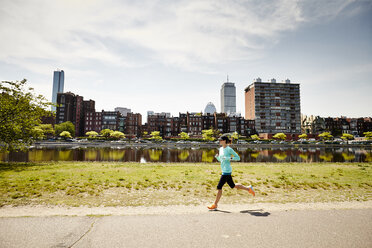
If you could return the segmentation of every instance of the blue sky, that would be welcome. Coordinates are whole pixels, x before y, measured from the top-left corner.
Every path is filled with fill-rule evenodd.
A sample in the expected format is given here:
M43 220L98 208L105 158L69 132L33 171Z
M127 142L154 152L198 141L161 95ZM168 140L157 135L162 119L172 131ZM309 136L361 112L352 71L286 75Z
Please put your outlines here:
M140 1L69 1L15 1L1 0L0 5L0 80L20 80L26 77L31 87L51 100L53 72L57 68L65 70L65 91L70 91L96 101L96 110L112 110L116 107L128 107L146 117L146 111L169 112L176 116L180 112L192 112L203 111L208 102L213 102L220 111L220 89L228 73L230 81L235 83L237 88L237 110L244 115L244 89L257 77L267 80L273 78L281 81L287 78L301 85L301 112L308 115L333 116L345 115L351 117L372 116L372 1L334 0L316 0L300 1L290 0L244 1L192 0Z

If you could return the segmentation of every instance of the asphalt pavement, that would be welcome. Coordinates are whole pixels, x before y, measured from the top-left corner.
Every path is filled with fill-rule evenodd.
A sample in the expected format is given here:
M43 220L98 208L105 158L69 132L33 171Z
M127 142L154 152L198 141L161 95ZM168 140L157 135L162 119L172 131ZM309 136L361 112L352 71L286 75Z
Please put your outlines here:
M372 209L324 210L274 211L270 212L260 209L244 209L232 212L227 209L222 209L218 211L206 211L205 213L193 214L132 215L128 216L80 216L24 217L0 218L0 247L35 247L39 248L48 247L72 247L76 248L89 247L149 247L153 248L162 247L206 247L210 248L221 247L297 247L325 247L329 248L356 247L372 247Z

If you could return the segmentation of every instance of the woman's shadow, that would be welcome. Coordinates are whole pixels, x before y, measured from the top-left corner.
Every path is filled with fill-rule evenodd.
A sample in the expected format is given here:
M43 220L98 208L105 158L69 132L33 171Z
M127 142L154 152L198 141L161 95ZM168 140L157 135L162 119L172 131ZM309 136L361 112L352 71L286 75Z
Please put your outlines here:
M254 210L243 210L239 212L242 213L247 213L257 217L268 217L270 214L270 212L266 212L262 210L264 209L258 209Z
M247 213L253 216L260 217L268 217L270 214L270 212L266 212L262 209L258 209L254 210L243 210L239 212L241 213L245 213L243 214ZM210 212L212 211L216 212L227 213L232 213L232 212L224 210L216 209L212 210L210 210Z

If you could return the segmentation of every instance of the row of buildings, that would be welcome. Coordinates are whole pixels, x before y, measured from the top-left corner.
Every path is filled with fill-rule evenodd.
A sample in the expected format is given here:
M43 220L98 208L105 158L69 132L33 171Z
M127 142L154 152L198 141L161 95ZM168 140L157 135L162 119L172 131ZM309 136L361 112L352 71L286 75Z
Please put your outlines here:
M324 132L330 132L334 136L339 136L345 133L351 134L355 136L364 136L363 132L368 132L372 131L372 117L358 118L350 118L343 116L334 118L332 117L324 117L309 115L311 116L303 115L301 117L301 122L302 132L308 134L318 134Z
M142 115L138 113L132 113L130 109L122 108L116 108L115 111L103 111L97 112L95 109L95 101L91 100L85 101L83 97L70 92L57 94L56 124L59 124L70 120L75 126L75 130L76 136L83 136L89 131L94 131L99 132L104 129L118 130L129 136L134 136L138 137L142 136L144 132L150 133L158 130L163 137L171 137L178 136L180 132L185 132L193 136L202 136L202 130L213 128L218 130L222 133L237 132L242 135L248 136L255 133L255 129L254 120L247 120L240 116L236 115L228 115L224 113L179 113L178 117L171 116L170 113L155 113L151 111L148 112L146 124L142 125Z

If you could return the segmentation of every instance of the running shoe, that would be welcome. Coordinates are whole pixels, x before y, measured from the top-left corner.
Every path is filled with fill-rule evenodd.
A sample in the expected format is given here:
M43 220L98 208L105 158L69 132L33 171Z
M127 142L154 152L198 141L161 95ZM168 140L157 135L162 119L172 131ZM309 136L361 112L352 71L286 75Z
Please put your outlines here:
M252 186L250 184L248 187L249 194L250 192L254 197L255 195L255 191L254 191Z
M213 204L207 207L207 208L211 210L213 210L217 209L217 205L215 204Z

